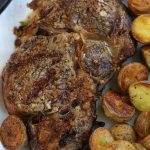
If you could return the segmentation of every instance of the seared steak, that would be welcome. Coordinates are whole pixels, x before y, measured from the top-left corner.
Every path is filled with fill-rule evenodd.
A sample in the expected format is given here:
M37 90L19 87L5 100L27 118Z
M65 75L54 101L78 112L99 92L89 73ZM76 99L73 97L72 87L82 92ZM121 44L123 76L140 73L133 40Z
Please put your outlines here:
M72 33L72 34L63 33L63 34L56 35L51 37L39 36L32 37L21 46L11 57L3 72L3 90L5 103L9 113L12 114L22 114L26 113L28 114L43 111L51 110L52 112L60 110L60 107L64 107L70 105L71 101L77 97L81 87L82 89L81 81L77 81L83 79L78 79L78 70L76 70L77 62L76 64L75 50L77 39L78 41L80 37L76 34ZM89 94L93 92L94 86L93 82L91 79L82 84L89 84L89 86L83 88L88 88ZM83 99L87 99L83 95Z
M17 49L12 55L3 71L3 91L5 104L7 109L10 114L23 115L33 115L28 123L29 127L30 142L32 150L55 150L59 149L64 150L75 150L82 149L84 141L86 141L94 119L95 119L95 101L97 97L96 92L96 83L103 85L111 78L121 62L130 56L132 56L134 52L134 43L130 35L130 19L121 4L116 0L33 0L33 2L29 4L29 7L33 9L33 12L25 22L24 25L15 30L17 37L16 45Z
M11 57L3 72L3 90L5 102L7 109L10 114L22 115L29 114L38 114L29 121L29 131L31 148L34 150L53 150L57 149L68 150L76 150L82 148L83 144L87 139L94 120L95 120L95 105L96 97L95 84L88 74L82 71L78 66L75 52L76 44L81 37L75 33L64 33L53 36L36 36L32 37L18 49L16 51ZM41 117L37 112L40 112L44 115Z
M81 80L76 83L81 85L76 89L73 90L79 92L73 92L69 95L73 96L75 98L72 101L69 106L64 106L64 108L52 114L47 114L41 115L39 114L31 118L29 122L29 139L31 146L32 150L57 150L55 149L64 150L77 150L82 149L85 143L88 139L91 128L92 127L95 116L95 103L91 96L92 96L92 94L87 84L84 87L85 82L89 79L84 76L83 75L84 79L82 77Z
M32 14L22 27L18 28L15 33L18 35L18 39L23 42L31 36L34 35L52 35L60 32L75 32L81 34L82 41L84 46L79 49L79 53L83 53L79 56L81 61L80 66L87 72L91 74L93 78L97 80L101 84L105 84L112 76L116 69L118 64L127 58L134 54L134 42L130 35L130 28L131 20L127 13L124 9L123 5L118 2L118 0L56 0L51 0L45 1L39 0L35 0L28 6L34 10ZM89 43L99 41L99 44L93 48L98 50L91 50L91 52L88 50L83 51L89 45L87 40L93 40ZM95 59L95 55L100 56L99 60L95 60L96 64L89 61ZM87 58L80 58L85 56Z

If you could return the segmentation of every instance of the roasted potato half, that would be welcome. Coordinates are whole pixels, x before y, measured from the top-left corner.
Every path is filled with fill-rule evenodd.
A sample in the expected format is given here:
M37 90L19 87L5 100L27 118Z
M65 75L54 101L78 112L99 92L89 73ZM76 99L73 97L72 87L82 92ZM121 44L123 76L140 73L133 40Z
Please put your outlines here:
M138 143L133 143L133 144L136 149L137 150L146 150L146 148L140 144Z
M150 0L128 0L128 5L130 9L135 15L150 14Z
M123 140L131 142L135 142L136 140L136 134L132 126L127 124L117 124L113 126L110 130L111 130L111 134L112 134L115 140Z
M103 101L102 106L104 110L105 115L109 118L117 122L122 122L129 121L133 116L135 112L135 108L131 106L127 103L125 102L129 100L130 99L126 96L122 96L116 92L111 90L107 91L105 95L103 97Z
M149 150L150 150L150 135L149 135L142 140L141 141L140 143L146 148Z
M16 116L14 116L10 115L12 116L8 116L4 121L1 126L0 131L1 141L4 146L5 147L9 150L17 150L22 148L20 147L22 147L26 144L27 140L26 128L22 121Z
M114 141L111 145L112 150L136 150L134 146L129 142L128 141L118 140L119 141Z
M143 138L149 135L150 133L150 111L148 112L143 112L137 117L134 127L135 130L140 137Z
M132 63L131 63L124 66L120 71L118 77L118 83L120 88L124 93L128 93L128 89L131 84L138 81L148 80L148 70L145 66L140 63L136 62Z
M105 149L107 150L107 146L109 146L114 140L114 139L109 130L105 128L97 128L92 134L89 141L90 149L93 150L105 150Z
M148 45L143 47L142 48L142 53L145 61L149 69L150 69L150 45Z
M134 106L140 111L150 111L150 82L146 81L142 81L134 83L129 87L129 91L130 99Z
M134 38L138 41L142 43L149 43L150 41L150 14L144 14L146 15L142 15L136 18L133 22L131 28L132 33Z

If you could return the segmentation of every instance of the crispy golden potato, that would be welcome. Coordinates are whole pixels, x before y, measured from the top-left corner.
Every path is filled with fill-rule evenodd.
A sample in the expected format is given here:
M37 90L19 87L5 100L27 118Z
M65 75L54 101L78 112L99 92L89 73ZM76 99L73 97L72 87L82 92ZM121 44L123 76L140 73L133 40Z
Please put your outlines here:
M134 146L129 142L128 141L118 140L119 141L114 141L111 145L112 150L136 150Z
M142 140L140 142L143 146L149 150L150 150L150 135L149 135Z
M120 71L118 77L118 82L119 86L124 93L128 93L128 89L131 84L138 81L148 80L148 70L145 66L140 63L136 62L132 63L131 63L124 66Z
M131 11L136 15L149 14L150 12L150 0L128 0L128 5Z
M104 128L99 128L95 130L92 134L90 138L89 143L91 150L105 150L105 149L107 150L107 146L108 146L114 141L113 137L108 129Z
M130 99L134 106L140 111L150 111L150 82L146 81L142 81L134 83L129 87L129 91Z
M150 111L148 112L142 112L138 117L135 123L134 128L138 135L142 138L146 137L149 133L150 135Z
M105 115L112 120L116 121L117 122L123 122L128 121L132 118L135 113L135 108L131 106L127 103L124 101L128 101L129 98L126 96L122 96L114 91L110 90L108 91L107 91L105 95L103 97L103 101L102 106L104 110ZM128 100L125 100L126 99Z
M142 48L142 53L145 61L149 69L150 69L150 45L148 45L143 47Z
M136 149L137 150L146 150L146 148L140 144L138 143L132 143Z
M150 14L144 14L146 15L142 15L136 18L133 22L131 28L132 33L134 38L138 41L142 43L149 43L150 41Z
M4 146L5 147L9 150L17 150L24 146L26 144L27 140L26 128L22 121L16 116L11 116L13 115L9 116L4 120L4 121L1 126L0 131L1 141Z
M113 126L110 130L115 140L123 140L131 142L135 142L136 140L136 134L133 128L131 128L133 127L127 124L117 124Z

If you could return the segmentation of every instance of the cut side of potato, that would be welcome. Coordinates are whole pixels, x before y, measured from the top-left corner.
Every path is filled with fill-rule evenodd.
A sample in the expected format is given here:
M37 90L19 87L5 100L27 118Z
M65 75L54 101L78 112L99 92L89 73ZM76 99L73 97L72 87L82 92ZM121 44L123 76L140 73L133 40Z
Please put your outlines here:
M118 77L118 84L120 88L124 93L128 93L128 89L131 84L138 81L148 80L148 70L145 66L140 63L136 62L132 63L131 63L124 66L120 71Z
M136 140L136 134L132 126L131 126L127 124L118 124L114 125L111 129L111 132L115 140L123 140L131 142L135 142Z
M146 150L146 148L140 144L138 143L133 143L133 144L136 149L137 150Z
M150 82L146 81L142 81L134 83L129 87L129 91L130 99L134 106L140 111L150 111Z
M128 0L128 5L130 9L135 15L150 14L150 0Z
M131 106L127 103L125 102L125 98L129 100L129 97L125 96L122 96L116 92L111 90L107 91L105 95L103 97L103 101L102 106L104 110L105 115L112 120L116 121L117 122L123 122L128 121L132 118L135 113L135 108Z
M149 135L142 140L141 141L140 143L146 148L149 150L150 150L150 135Z
M139 136L142 138L147 137L150 132L150 111L148 112L142 112L138 117L136 120L134 127L134 128Z
M136 150L134 146L129 142L128 141L118 140L119 141L114 141L111 145L112 150Z
M134 38L138 41L142 43L149 43L150 41L150 14L144 14L146 15L142 15L136 18L133 22L131 28L132 33Z
M95 130L92 134L89 141L90 149L93 150L102 150L100 149L105 150L105 149L107 150L107 146L109 146L114 140L114 139L109 130L105 128L99 128Z
M149 69L150 67L150 45L146 45L148 46L144 46L142 49L142 53L145 61Z
M26 128L22 121L16 116L8 116L4 121L1 126L0 131L1 141L4 146L5 147L10 150L17 150L22 148L20 147L22 147L26 144L27 140Z

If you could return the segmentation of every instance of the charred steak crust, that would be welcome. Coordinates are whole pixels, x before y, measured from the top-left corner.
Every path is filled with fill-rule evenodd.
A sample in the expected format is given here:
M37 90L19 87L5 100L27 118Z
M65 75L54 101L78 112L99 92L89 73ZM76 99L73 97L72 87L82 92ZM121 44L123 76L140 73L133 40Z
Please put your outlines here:
M123 7L117 0L33 0L28 6L33 9L33 13L29 17L19 28L15 28L14 32L17 36L17 39L15 43L17 47L15 52L11 56L3 71L3 89L4 101L9 114L22 115L32 115L28 123L31 148L34 150L77 150L83 148L83 142L87 140L92 124L95 119L95 101L97 97L96 90L96 83L103 85L112 77L118 66L121 62L134 54L135 46L130 34L130 25L131 21Z

